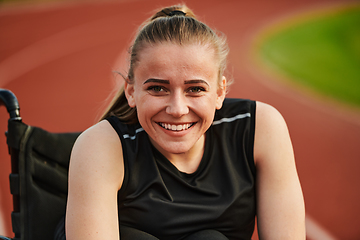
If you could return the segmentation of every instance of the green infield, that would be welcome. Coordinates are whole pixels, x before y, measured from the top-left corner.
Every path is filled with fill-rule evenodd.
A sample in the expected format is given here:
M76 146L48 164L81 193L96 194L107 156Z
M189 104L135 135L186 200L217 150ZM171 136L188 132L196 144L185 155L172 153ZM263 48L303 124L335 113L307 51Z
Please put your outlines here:
M277 25L263 34L257 44L257 53L262 61L267 66L279 73L307 88L333 98L354 106L360 107L360 5L356 5L351 7L342 8L321 13L317 15L311 14L303 18L288 21L285 24Z

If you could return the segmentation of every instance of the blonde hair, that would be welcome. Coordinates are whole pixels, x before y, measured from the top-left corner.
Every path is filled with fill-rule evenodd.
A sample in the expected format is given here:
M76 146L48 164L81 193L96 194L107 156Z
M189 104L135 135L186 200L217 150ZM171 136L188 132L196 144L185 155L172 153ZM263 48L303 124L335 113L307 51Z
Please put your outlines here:
M134 68L139 59L139 55L142 49L156 44L169 42L181 45L197 43L203 45L207 45L214 49L215 54L219 62L219 72L218 70L219 86L226 67L226 60L228 52L228 48L225 36L223 35L217 34L209 27L203 23L197 20L195 15L189 8L184 5L177 5L165 8L164 8L157 12L149 19L142 24L131 48L130 49L130 64L128 74L125 80L132 84L134 80ZM136 108L131 108L128 104L123 88L121 88L102 117L101 120L113 115L118 117L122 122L131 124L138 122Z

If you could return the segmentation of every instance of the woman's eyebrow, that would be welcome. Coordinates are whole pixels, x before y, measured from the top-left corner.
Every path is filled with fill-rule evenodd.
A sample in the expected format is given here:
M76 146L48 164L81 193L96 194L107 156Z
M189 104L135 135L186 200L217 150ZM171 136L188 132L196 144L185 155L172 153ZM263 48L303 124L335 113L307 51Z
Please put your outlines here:
M153 83L170 84L169 80L158 79L150 78L151 79L148 79L142 84ZM205 80L197 79L193 80L188 80L184 81L184 84L197 84L201 83L204 84L209 85Z
M166 84L170 84L170 81L168 80L157 79L149 78L151 79L147 79L143 84L152 83L159 83Z
M208 85L209 85L205 80L197 79L193 80L187 80L183 82L186 84L195 84L202 83Z

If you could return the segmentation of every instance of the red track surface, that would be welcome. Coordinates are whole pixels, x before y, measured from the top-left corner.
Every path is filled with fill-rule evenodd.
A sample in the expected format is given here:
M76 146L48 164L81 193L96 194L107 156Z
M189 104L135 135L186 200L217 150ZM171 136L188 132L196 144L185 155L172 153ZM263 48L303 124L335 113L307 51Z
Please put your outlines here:
M114 87L114 76L112 70L125 70L123 56L138 25L157 7L178 3L178 1L152 0L124 1L95 3L84 2L75 4L13 8L5 7L0 9L0 87L12 90L18 97L24 122L52 131L59 132L84 130L95 122L108 95ZM353 1L303 0L239 1L199 0L186 3L203 21L226 34L231 49L229 70L235 80L228 97L250 98L270 103L281 111L287 121L293 141L297 164L305 198L307 214L336 238L341 239L360 239L360 229L358 225L360 221L360 192L358 188L360 181L359 169L360 165L360 116L349 111L305 95L294 89L284 86L263 72L251 59L251 43L257 32L273 21L310 10L321 9L339 4L351 3ZM1 133L0 138L0 201L6 230L0 234L11 236L10 224L11 198L8 182L10 167L4 137ZM0 132L4 132L6 128L7 115L4 108L0 113Z

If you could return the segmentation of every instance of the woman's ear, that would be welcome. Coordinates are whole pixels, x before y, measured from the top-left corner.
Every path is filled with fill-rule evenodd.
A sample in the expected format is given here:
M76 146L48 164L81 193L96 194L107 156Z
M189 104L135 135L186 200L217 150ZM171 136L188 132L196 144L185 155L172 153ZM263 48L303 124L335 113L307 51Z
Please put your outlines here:
M216 108L217 110L221 109L222 105L226 95L226 78L223 76L218 88L217 93Z
M124 89L125 95L127 99L128 103L131 108L134 108L136 106L134 96L134 84L128 83L131 81L128 79L127 78L124 85Z

